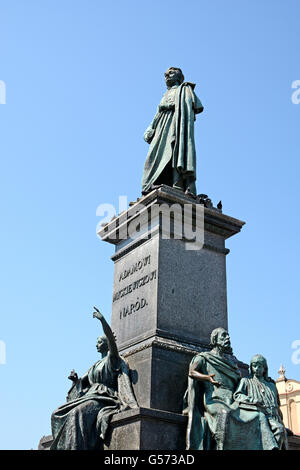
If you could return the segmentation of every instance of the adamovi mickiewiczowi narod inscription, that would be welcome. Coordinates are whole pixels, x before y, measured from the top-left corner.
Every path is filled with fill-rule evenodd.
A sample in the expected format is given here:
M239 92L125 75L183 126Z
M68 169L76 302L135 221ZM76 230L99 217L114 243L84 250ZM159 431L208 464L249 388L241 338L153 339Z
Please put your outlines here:
M148 255L127 267L124 267L118 277L120 285L124 283L122 281L126 280L133 275L137 274L145 274L137 279L134 280L120 289L116 290L113 294L112 303L118 302L124 297L133 293L139 290L148 284L157 279L157 270L155 269L147 273L143 273L144 269L150 266L151 268L151 255ZM119 316L120 320L121 320L138 311L143 309L148 306L147 299L141 294L125 305L120 307Z

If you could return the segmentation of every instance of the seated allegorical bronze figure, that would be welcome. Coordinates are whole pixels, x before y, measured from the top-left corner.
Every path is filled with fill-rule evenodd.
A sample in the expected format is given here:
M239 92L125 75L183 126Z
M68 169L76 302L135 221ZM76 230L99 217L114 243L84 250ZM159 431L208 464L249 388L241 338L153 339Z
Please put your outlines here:
M259 414L260 431L256 438L260 439L262 448L273 449L287 449L287 433L282 418L282 414L280 408L279 396L277 390L275 382L268 375L268 368L267 361L262 355L257 354L250 360L250 375L246 378L242 378L234 395L235 401L239 403L239 408L249 411L249 417Z
M87 372L84 376L79 379L75 371L71 372L69 378L73 381L73 385L68 394L67 403L61 406L53 412L51 419L53 441L50 450L84 450L101 449L105 440L110 419L114 414L124 410L138 407L132 389L128 365L119 354L113 333L102 315L96 307L93 316L101 321L105 335L97 339L97 350L103 356Z

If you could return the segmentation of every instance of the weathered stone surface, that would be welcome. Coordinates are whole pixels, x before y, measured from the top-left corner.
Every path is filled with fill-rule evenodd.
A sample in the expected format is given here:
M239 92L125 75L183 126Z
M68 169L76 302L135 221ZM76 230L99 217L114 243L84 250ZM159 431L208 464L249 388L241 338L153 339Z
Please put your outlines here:
M194 251L187 251L183 240L161 240L159 246L159 268L157 312L157 328L163 332L171 333L173 337L193 343L208 343L210 334L213 329L219 326L227 327L227 307L225 254L205 248Z
M147 408L138 408L140 409L122 412L114 416L111 422L109 436L106 442L106 449L113 450L181 450L185 449L185 434L187 418L183 415Z
M182 412L183 397L187 384L187 373L191 359L196 352L196 350L176 342L156 337L141 344L137 347L128 349L123 355L129 363L132 375L133 387L139 406L153 408L178 413Z

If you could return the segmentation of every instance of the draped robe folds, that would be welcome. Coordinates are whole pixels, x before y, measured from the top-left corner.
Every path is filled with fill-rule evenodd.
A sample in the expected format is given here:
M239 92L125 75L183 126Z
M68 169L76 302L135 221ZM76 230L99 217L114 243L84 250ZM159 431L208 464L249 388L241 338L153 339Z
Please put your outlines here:
M265 382L266 390L262 394L260 388L253 386L253 379L241 378L237 367L226 358L222 359L209 352L204 352L195 356L190 364L193 369L203 374L215 374L214 380L221 383L221 386L215 386L209 382L188 378L188 387L184 400L184 414L188 414L187 439L187 449L200 450L208 450L216 448L220 450L271 450L279 448L278 444L275 438L275 434L284 433L283 442L286 443L285 431L281 423L276 402L274 385ZM265 404L269 404L263 409L254 405L253 400L263 399L260 395L264 395Z
M54 440L51 446L51 450L77 450L100 449L106 436L110 418L117 412L132 408L136 408L137 404L133 392L129 375L129 369L125 361L121 357L117 369L113 368L110 358L110 352L106 357L98 361L90 368L82 381L87 381L88 385L82 392L79 386L74 398L73 397L65 404L61 406L53 412L51 419L52 433Z
M143 192L149 191L152 185L165 183L173 186L177 179L181 177L184 185L189 185L195 194L196 190L195 184L196 176L196 155L194 137L194 128L195 114L202 112L203 108L201 102L194 92L195 84L186 82L176 87L174 87L166 92L162 99L157 112L151 124L147 130L152 129L154 132L144 167L142 182L142 188ZM172 181L165 181L162 175L169 164L174 172L171 176Z
M189 377L188 382L188 388L185 395L184 402L185 409L184 414L188 413L187 440L187 449L200 450L208 450L214 448L215 442L220 450L225 448L225 425L227 425L227 416L231 411L231 406L233 403L233 394L240 379L240 372L233 359L219 357L210 352L204 352L196 355L191 362L191 368L205 375L215 374L214 379L222 385L218 387L207 381L199 381Z
M248 418L259 422L259 432L257 436L260 440L258 449L267 450L282 448L288 449L287 436L281 415L279 398L275 382L271 379L265 380L263 377L260 381L256 376L251 376L241 379L239 386L234 394L234 398L239 405L240 411L247 414Z

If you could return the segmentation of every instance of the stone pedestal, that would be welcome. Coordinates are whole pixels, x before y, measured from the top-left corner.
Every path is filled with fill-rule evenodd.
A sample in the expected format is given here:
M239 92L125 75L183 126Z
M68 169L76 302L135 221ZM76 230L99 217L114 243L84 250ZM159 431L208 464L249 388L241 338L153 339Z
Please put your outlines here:
M293 435L288 437L288 449L291 450L300 450L300 435Z
M185 450L185 431L187 423L187 417L182 415L163 411L146 408L140 408L136 410L129 410L118 414L113 417L109 429L109 433L105 445L105 449L114 450L175 450Z
M155 433L164 426L170 426L170 422L159 418L159 411L169 412L178 417L182 412L182 402L187 383L188 366L194 354L209 348L210 334L215 327L227 327L226 256L229 252L225 245L225 240L239 232L245 223L224 214L217 208L205 207L196 200L180 191L164 185L138 201L104 227L99 234L103 240L115 245L115 254L111 257L115 264L111 324L112 329L116 335L120 353L127 359L131 369L134 389L139 406L154 413L149 426L149 416L145 417L141 411L135 418L135 433L147 428L154 438L144 440L140 437L138 441L143 448L153 449ZM112 438L112 448L131 448L129 443L125 444L127 421L120 416L114 418L114 429L118 439ZM173 424L184 440L183 421L177 422L174 417ZM191 229L201 235L194 244L189 241ZM176 437L168 449L177 449ZM124 439L119 437L124 429ZM157 420L157 430L154 424Z

